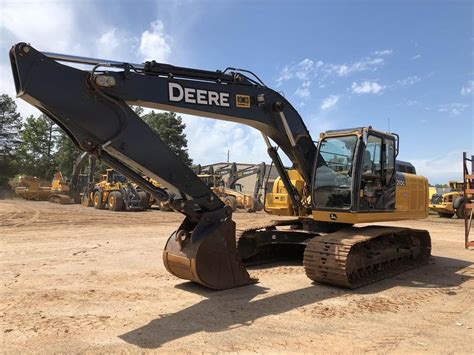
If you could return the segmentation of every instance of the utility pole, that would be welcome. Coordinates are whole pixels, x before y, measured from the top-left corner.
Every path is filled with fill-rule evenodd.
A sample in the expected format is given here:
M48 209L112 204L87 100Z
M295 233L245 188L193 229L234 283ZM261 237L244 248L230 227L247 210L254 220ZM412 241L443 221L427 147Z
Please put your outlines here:
M227 163L229 163L230 154L230 150L228 148L227 155Z

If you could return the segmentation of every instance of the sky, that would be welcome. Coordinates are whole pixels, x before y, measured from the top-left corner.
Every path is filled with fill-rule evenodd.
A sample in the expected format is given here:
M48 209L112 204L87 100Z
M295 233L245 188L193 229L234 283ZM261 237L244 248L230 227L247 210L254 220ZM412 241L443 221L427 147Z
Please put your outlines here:
M245 68L257 73L267 86L279 91L295 106L307 125L315 141L321 131L370 125L379 130L397 132L400 136L400 159L409 161L433 184L462 178L462 151L474 154L473 100L474 96L474 1L429 1L423 0L375 1L262 1L199 0L171 1L70 1L0 0L0 93L15 94L7 52L13 44L23 41L29 43L38 50L133 62L150 60L201 69L216 70L231 67ZM232 161L255 163L269 160L260 132L242 125L181 114L185 123L190 155L196 163L207 164L226 160L228 150ZM17 98L18 108L22 115L39 114L33 107Z

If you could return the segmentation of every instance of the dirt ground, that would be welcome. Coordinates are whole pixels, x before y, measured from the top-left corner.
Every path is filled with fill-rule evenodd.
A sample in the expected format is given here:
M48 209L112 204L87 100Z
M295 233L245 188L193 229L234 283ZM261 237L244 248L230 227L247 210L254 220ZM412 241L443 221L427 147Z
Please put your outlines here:
M143 352L147 351L176 352L321 352L472 353L474 334L474 251L466 251L463 246L463 225L461 220L431 217L427 220L390 223L430 230L433 244L433 257L428 265L366 287L352 291L312 283L305 275L302 265L296 264L251 268L251 275L260 279L258 284L220 292L211 291L176 278L166 272L161 255L166 240L182 219L180 214L155 211L136 213L100 211L75 205L62 206L45 202L30 202L15 199L0 201L1 272L2 281L1 324L2 352ZM273 218L261 213L255 214L237 213L233 216L239 226L259 218L262 222Z

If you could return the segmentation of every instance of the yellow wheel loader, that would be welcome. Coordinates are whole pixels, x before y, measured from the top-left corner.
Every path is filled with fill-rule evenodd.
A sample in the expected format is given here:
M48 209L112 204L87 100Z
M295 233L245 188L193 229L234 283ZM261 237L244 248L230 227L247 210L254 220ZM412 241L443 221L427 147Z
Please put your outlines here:
M102 174L101 180L86 192L82 195L83 205L84 205L98 209L108 209L112 211L142 211L146 209L148 205L149 197L141 188L137 187L137 188L122 175L111 169L107 169L106 174Z
M270 88L256 75L250 71L231 68L221 71L212 71L174 66L153 61L137 64L40 52L27 43L18 43L10 50L10 58L17 95L39 109L62 127L79 148L94 155L161 201L169 201L172 208L185 216L184 220L170 236L163 252L164 265L171 274L186 280L190 280L212 289L226 289L258 282L247 272L246 265L282 260L290 255L300 257L309 280L341 287L356 288L426 264L431 255L431 240L428 231L403 227L380 226L380 222L427 218L428 212L428 181L420 175L396 172L395 165L400 140L397 134L376 130L369 126L323 132L316 145L299 113L280 93ZM286 208L274 208L274 213L294 216L265 225L250 223L237 227L232 218L233 211L146 124L128 105L136 105L241 123L259 130L273 164L279 174L290 203ZM290 175L280 159L279 151L285 153L303 182L292 184L300 178ZM91 65L90 70L80 69L60 63L69 62ZM153 185L143 175L162 181L167 190ZM97 200L97 204L105 204L103 193Z

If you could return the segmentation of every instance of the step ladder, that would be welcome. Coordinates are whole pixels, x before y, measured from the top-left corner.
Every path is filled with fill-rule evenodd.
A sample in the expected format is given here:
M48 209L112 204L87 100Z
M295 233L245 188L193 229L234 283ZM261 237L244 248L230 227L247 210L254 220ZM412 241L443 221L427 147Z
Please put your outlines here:
M465 239L465 249L474 248L474 240L469 239L472 224L474 209L474 157L472 154L469 159L466 152L463 152L463 182L465 203L464 206L464 217Z

